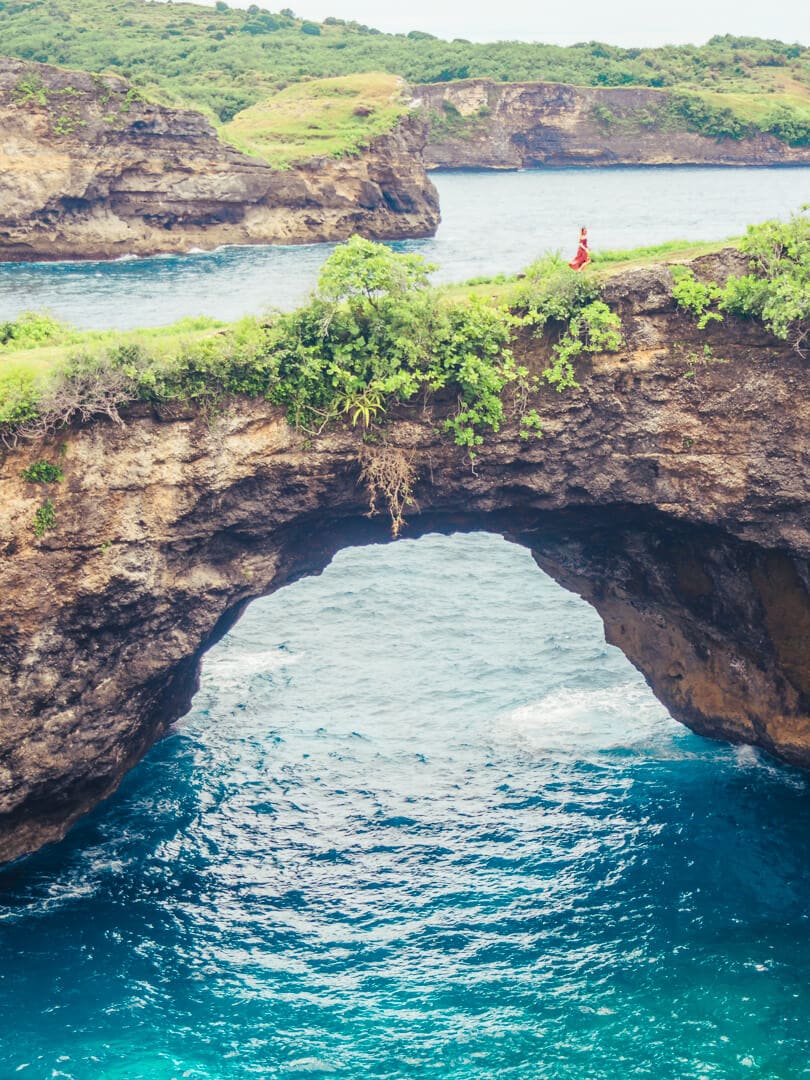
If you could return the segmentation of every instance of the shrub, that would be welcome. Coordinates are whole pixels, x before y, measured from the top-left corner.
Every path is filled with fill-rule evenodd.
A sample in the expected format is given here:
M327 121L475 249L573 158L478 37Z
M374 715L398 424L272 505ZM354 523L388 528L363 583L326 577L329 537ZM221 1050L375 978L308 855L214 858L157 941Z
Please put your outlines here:
M27 482L43 484L61 482L64 477L61 467L53 464L45 460L40 460L27 468L20 473L21 478Z
M10 350L29 349L61 342L71 335L70 328L46 313L24 312L18 316L16 320L0 323L0 352L5 347Z
M687 267L675 266L672 270L674 284L671 292L679 307L693 315L697 319L698 327L703 330L711 320L722 321L722 315L712 309L712 305L716 304L721 295L721 290L712 282L705 283L697 280L692 270Z
M541 333L548 322L566 322L578 310L597 298L599 294L599 285L591 275L573 271L559 255L546 257L531 265L514 290L513 301L516 309L522 313L525 324L534 327L537 333Z
M759 318L776 337L790 342L799 356L806 357L810 351L810 216L803 212L793 215L788 222L771 221L749 228L741 244L742 250L749 256L752 273L741 277L730 278L722 292L719 303L724 310L743 316Z
M51 499L47 498L41 507L37 509L34 519L34 531L36 536L41 538L46 532L54 529L56 525L56 519L54 505Z
M553 362L543 371L544 379L558 391L578 387L575 376L574 362L582 353L617 352L622 345L621 324L619 317L609 309L605 303L597 300L589 303L571 316L567 329L553 348Z
M793 215L788 222L774 220L750 227L740 244L741 250L749 256L751 273L740 276L730 276L723 288L712 282L698 282L689 268L675 268L673 294L679 305L697 318L699 328L705 328L709 321L722 319L723 311L747 318L757 318L779 339L789 341L800 356L806 357L810 351L810 218L803 212Z

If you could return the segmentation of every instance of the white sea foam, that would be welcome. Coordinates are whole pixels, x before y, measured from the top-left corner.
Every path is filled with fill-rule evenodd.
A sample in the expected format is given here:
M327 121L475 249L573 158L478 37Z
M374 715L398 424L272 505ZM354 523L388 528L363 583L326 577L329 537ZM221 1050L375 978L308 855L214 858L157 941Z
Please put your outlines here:
M578 752L583 749L610 749L647 742L658 736L667 735L671 720L663 707L646 687L634 680L604 688L584 689L561 688L552 692L537 702L522 706L501 717L495 726L495 735L499 740L520 742L534 749Z
M204 673L206 678L220 685L243 683L252 676L278 671L298 662L304 654L295 654L280 648L264 650L239 652L234 656L216 654L205 662Z

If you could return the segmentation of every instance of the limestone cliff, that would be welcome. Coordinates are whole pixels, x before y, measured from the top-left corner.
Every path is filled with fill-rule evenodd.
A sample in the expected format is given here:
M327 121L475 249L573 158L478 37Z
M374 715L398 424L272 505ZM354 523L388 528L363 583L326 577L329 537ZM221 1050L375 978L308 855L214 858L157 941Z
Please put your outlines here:
M664 113L669 93L645 87L612 88L579 87L549 83L496 83L490 80L477 79L415 87L414 98L430 124L430 133L424 155L429 168L475 167L509 169L539 167L637 165L782 165L810 163L810 147L792 147L771 135L760 134L754 137L713 139L686 129Z
M222 143L207 120L198 113L167 108L140 100L122 80L0 58L0 260L109 258L131 253L180 252L224 244L297 243L343 240L356 232L376 240L432 235L439 221L438 196L423 167L424 124L418 117L406 118L389 134L377 137L360 157L318 158L281 172Z
M622 317L626 346L618 355L597 356L577 370L582 389L541 397L544 438L526 442L512 423L487 440L473 473L464 451L436 435L442 412L405 409L387 428L388 443L410 457L418 477L406 536L430 530L484 529L502 533L530 547L541 567L592 602L604 619L607 636L637 665L674 716L705 735L755 744L783 759L810 768L810 477L806 442L810 421L806 364L755 324L728 318L702 333L672 304L670 270L660 267L625 273L613 279L605 296ZM0 475L0 859L10 859L61 836L72 821L110 792L155 739L190 706L201 656L254 598L323 568L342 545L391 539L385 515L368 518L369 496L360 480L362 443L354 429L336 429L309 443L265 403L238 400L218 416L133 410L122 427L103 420L63 432L45 443L20 443L2 454ZM19 473L42 457L61 462L65 480L50 487L57 526L37 539L32 523L46 493ZM528 338L519 343L525 361L536 369L546 363L550 341ZM723 265L699 260L695 265L719 279Z

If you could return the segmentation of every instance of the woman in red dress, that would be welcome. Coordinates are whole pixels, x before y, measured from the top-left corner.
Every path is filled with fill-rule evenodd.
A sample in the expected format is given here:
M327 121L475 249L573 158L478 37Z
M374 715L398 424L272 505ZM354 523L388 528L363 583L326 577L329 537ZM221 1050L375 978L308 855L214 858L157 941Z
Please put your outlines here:
M588 247L587 229L583 226L580 231L577 253L574 259L568 264L571 269L579 271L590 262L590 257Z

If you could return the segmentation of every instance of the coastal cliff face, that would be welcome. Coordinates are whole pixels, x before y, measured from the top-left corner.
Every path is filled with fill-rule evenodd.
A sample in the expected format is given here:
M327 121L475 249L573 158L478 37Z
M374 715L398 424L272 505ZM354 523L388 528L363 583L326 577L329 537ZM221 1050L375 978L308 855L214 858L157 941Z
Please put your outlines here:
M222 143L207 120L196 112L170 109L140 100L122 80L2 58L0 70L0 260L110 258L126 254L172 253L227 244L300 243L343 240L357 232L371 239L393 239L433 235L439 221L438 196L422 166L425 125L418 117L406 117L392 132L376 138L359 157L317 158L287 170L277 170Z
M481 168L506 169L542 167L636 165L782 165L810 163L810 147L792 147L771 135L761 134L754 137L714 139L685 129L664 113L669 93L644 87L596 88L547 83L496 83L489 80L475 79L450 83L423 85L414 88L414 98L431 128L424 154L428 168Z
M675 717L707 736L754 744L789 762L810 768L810 475L806 464L810 420L806 364L757 325L729 318L702 333L673 306L670 270L660 267L617 275L606 288L606 298L621 317L626 343L621 353L594 357L577 370L581 389L541 396L544 438L525 441L513 423L487 439L473 471L464 451L437 435L443 407L404 410L387 426L388 451L364 445L356 430L340 428L309 442L264 402L237 400L220 414L132 412L122 427L104 420L5 450L0 465L0 857L9 860L62 836L70 823L114 789L124 773L191 703L201 657L253 600L303 575L319 573L341 546L391 539L386 513L369 517L369 494L360 476L363 455L401 452L416 470L415 498L405 533L489 529L525 545L552 576L590 601L603 616L607 639L623 650ZM46 490L21 478L21 471L41 458L60 461L65 480L48 488L56 526L38 539L32 525ZM546 363L550 341L528 337L518 343L523 360L536 370ZM730 255L693 264L717 280L734 261Z

